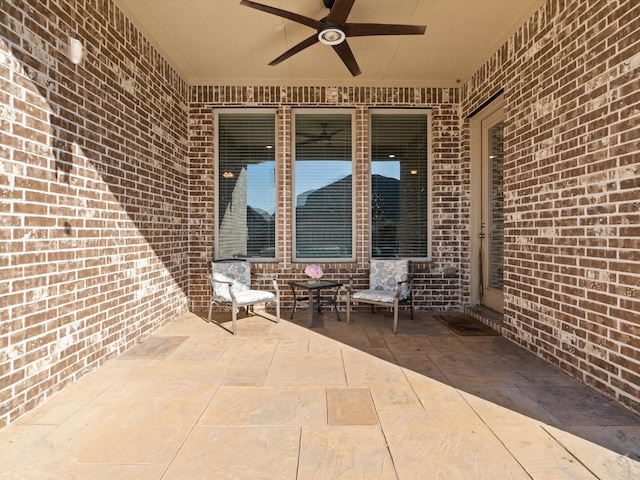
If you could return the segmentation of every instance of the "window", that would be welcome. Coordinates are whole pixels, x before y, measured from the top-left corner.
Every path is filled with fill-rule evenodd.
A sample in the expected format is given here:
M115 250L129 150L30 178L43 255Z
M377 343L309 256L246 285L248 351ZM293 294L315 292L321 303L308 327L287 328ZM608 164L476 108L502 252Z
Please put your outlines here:
M429 258L429 187L428 138L429 111L408 111L404 112L381 110L371 113L371 249L373 257Z
M314 113L296 112L294 116L295 132L294 165L294 201L295 211L294 260L334 260L338 259L349 260L353 258L353 172L353 130L352 126L353 118L352 113L319 112Z
M215 258L258 258L275 259L275 220L276 200L275 177L275 111L244 111L223 110L216 112L215 118L217 135L217 165L215 178L217 195L217 223Z

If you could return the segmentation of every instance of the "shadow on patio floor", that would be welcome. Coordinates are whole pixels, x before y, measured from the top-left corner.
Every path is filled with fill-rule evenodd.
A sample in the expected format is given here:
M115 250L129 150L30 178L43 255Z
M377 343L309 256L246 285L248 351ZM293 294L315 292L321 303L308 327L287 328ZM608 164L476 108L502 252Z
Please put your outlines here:
M263 478L310 479L523 478L546 479L569 478L640 478L640 418L619 405L591 390L501 336L457 336L433 317L441 312L416 312L413 322L402 312L397 336L391 332L392 313L354 314L351 325L337 321L334 311L316 315L314 326L307 329L307 312L302 310L289 320L290 312L283 312L280 324L258 316L238 319L238 336L230 335L230 313L215 313L215 323L206 323L206 315L188 314L172 322L135 347L84 378L0 432L1 478L87 478L194 479Z

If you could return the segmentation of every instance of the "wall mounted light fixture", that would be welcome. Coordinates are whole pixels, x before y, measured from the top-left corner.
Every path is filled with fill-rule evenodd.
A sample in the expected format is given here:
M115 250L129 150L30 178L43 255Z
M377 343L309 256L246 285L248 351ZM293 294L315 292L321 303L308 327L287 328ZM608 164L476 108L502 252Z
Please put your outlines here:
M72 63L78 65L82 61L84 53L84 48L81 41L78 39L73 37L69 37L68 42L68 57Z

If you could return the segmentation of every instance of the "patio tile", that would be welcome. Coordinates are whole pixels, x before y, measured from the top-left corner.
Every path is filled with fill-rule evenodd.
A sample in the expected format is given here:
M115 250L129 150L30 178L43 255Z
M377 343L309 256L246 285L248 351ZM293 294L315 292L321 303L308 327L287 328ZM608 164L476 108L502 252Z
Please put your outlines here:
M387 349L388 345L385 339L385 335L373 332L369 332L366 336L369 342L370 347L376 349Z
M431 378L444 379L444 376L433 361L425 354L396 354L394 357L398 365L405 369Z
M346 386L346 381L342 358L339 354L329 355L314 354L298 355L283 354L275 356L268 374L265 380L265 386L294 386L303 387L324 386L329 387Z
M237 332L236 336L243 337L262 337L270 333L272 327L277 326L275 315L270 312L261 311L257 308L255 309L261 313L250 313L248 314L243 311L239 312L237 318ZM230 312L215 312L212 316L212 321L208 323L212 330L216 330L223 334L228 334L233 332L232 317ZM206 318L204 313L202 317Z
M340 354L343 346L342 344L328 337L321 334L315 333L309 337L308 352L314 354L330 354L328 355Z
M272 362L278 343L277 339L269 337L260 338L248 337L243 338L234 336L232 342L221 356L216 363L216 367L232 369L249 368L259 366L263 367L268 365Z
M367 348L359 351L359 353L367 354L378 359L383 361L389 364L395 365L397 363L395 358L388 348Z
M390 351L395 355L422 354L432 353L437 351L432 342L426 337L420 336L416 337L404 334L399 334L396 336L390 336L384 337Z
M512 456L496 436L475 415L448 411L435 413L429 412L393 410L380 413L380 421L395 464L399 479L433 478L452 479L527 479L531 478Z
M378 423L377 418L370 391L366 388L328 388L327 394L328 424L332 426L375 425Z
M471 408L457 389L443 382L436 378L432 378L410 371L404 371L412 388L420 402L424 410L435 412L448 410L459 411L463 411Z
M229 338L206 336L194 335L183 342L169 355L164 359L163 363L173 364L177 361L196 361L211 367L218 361L229 347L233 340Z
M60 478L66 480L87 480L85 479L98 480L130 479L141 480L157 480L161 477L166 468L165 464L155 465L151 464L137 465L121 465L99 464L80 464L71 466ZM49 477L40 477L44 479Z
M56 430L56 425L12 424L0 430L0 478L8 480L12 479L31 480L49 479L56 480L65 478L69 466L75 464L75 460L68 450L59 448L51 438L51 433Z
M451 385L461 388L489 386L493 387L510 386L529 386L533 383L517 371L498 359L477 356L465 351L454 354L445 354L429 355L430 359L435 363Z
M529 419L534 419L540 422L558 424L558 420L539 403L527 396L519 387L509 386L500 387L473 387L460 390L461 395L489 427L500 426L509 426L521 424Z
M390 382L382 384L371 384L369 387L377 411L417 409L422 410L424 409L414 390L409 382L406 380L395 383Z
M173 480L227 480L231 479L242 480L272 479L295 480L299 448L300 428L292 426L196 426L167 470L165 478Z
M224 371L224 377L221 384L225 386L263 386L269 370L268 366L261 367L247 368L230 368Z
M514 426L504 426L494 427L493 430L509 451L523 467L531 477L537 480L594 480L612 477L607 476L597 477L550 435L536 422L523 422Z
M189 338L186 336L151 336L133 347L119 357L120 359L141 358L165 358L177 348L185 341Z
M361 317L349 326L326 315L312 330L306 327L306 311L301 326L285 320L286 311L280 324L263 329L265 318L243 319L245 332L236 336L194 314L185 315L142 342L132 353L115 359L63 390L11 426L0 430L0 478L14 480L138 478L146 479L251 478L317 479L516 478L550 479L567 478L640 479L640 418L501 337L459 337L430 320L429 313L417 312L415 322L394 336L390 328L390 312Z
M327 393L325 388L299 388L221 387L213 397L199 421L198 425L327 425Z
M116 366L116 362L112 362L88 374L78 382L68 386L55 394L45 402L37 407L27 415L18 420L16 424L43 424L58 425L72 417L75 413L100 396L114 384L127 379L133 369L127 366Z
M166 468L167 463L153 464L132 464L128 465L91 463L79 463L73 452L60 445L54 434L56 426L51 425L11 425L2 431L8 441L0 441L0 479L7 480L104 480L123 479L158 480Z
M373 384L390 383L395 383L405 381L406 377L399 366L379 358L368 353L352 349L343 351L344 362L347 379L349 386L368 386Z
M300 446L300 462L297 478L302 479L333 480L337 479L346 480L397 480L396 474L380 428L376 426L341 426L343 427L303 428Z
M555 417L562 425L581 426L613 426L617 425L640 426L640 418L612 400L586 386L577 383L573 386L548 386L526 387L520 388L524 393L537 402Z
M369 339L369 335L361 329L354 328L352 329L350 325L347 331L331 330L323 332L326 336L328 338L338 342L343 346L362 351L373 348Z
M126 376L119 381L114 382L103 394L104 397L194 397L203 397L210 398L219 386L222 380L221 375L211 372L204 362L189 361L191 362L176 362L153 368L141 367L131 369Z
M168 464L175 454L208 402L208 398L177 398L114 397L99 399L89 404L70 419L51 433L50 439L58 448L68 451L78 463L119 464Z
M225 340L228 336L227 332L213 324L206 321L207 316L207 312L203 312L193 313L189 312L161 327L158 331L154 333L154 336L166 336L211 337L217 337Z
M640 478L640 430L637 426L629 427L620 426L604 427L566 427L558 428L550 426L544 426L546 431L580 462L600 479L633 480Z

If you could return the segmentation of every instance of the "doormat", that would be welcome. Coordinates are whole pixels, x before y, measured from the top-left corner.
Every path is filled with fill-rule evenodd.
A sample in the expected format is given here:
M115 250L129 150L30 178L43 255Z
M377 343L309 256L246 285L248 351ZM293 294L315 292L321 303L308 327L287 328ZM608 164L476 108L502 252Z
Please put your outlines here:
M500 333L487 325L463 313L450 313L437 315L434 317L442 323L456 334L463 336L500 336Z

